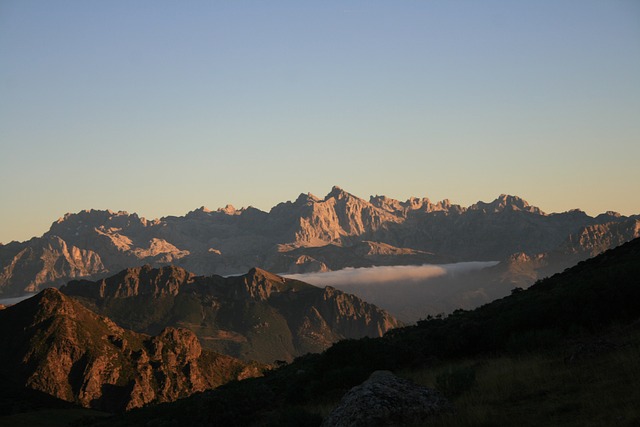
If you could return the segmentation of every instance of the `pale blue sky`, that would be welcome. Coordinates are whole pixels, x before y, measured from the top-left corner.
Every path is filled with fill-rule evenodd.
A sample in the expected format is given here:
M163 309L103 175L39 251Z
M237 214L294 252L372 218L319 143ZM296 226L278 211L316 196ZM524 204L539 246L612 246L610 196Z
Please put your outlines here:
M230 203L238 207L252 205L265 210L308 191L323 197L335 184L363 198L379 193L403 200L412 195L467 205L505 193L518 195L550 213L579 207L591 214L613 209L625 214L640 213L640 2L635 0L467 1L127 1L1 0L0 13L0 243L39 236L62 214L89 208L125 210L150 218L183 214L202 205L214 209Z

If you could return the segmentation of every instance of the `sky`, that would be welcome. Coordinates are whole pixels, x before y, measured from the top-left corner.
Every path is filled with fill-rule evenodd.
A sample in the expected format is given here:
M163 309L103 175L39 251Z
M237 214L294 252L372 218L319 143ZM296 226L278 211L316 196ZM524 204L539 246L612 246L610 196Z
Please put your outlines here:
M411 196L446 199L465 206L506 194L518 195L548 213L579 208L592 215L609 210L630 214L640 213L640 16L640 2L633 0L593 0L482 1L470 0L378 1L132 1L1 0L0 5L0 243L42 235L61 215L89 208L123 210L149 218L183 214L198 207L253 206L267 211L274 205L308 192L324 197L334 184L357 196L384 195L403 200Z

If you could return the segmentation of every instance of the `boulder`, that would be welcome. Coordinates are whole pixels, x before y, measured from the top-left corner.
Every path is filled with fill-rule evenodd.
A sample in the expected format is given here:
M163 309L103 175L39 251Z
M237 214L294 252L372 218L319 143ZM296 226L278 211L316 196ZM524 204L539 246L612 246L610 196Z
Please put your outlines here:
M398 377L389 371L375 371L368 380L352 389L344 395L341 401L322 423L322 427L340 427L344 426L357 427L363 427L402 426L423 421L427 418L440 413L451 410L451 405L438 391L415 384L410 381Z

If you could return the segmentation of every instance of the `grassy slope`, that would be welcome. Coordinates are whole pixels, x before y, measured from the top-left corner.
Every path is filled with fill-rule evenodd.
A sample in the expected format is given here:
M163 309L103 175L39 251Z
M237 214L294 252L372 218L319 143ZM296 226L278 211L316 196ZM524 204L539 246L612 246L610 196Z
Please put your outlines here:
M423 385L441 390L453 403L455 411L430 420L428 425L438 427L507 426L602 426L615 425L619 427L640 425L640 390L637 386L640 376L640 328L610 331L605 337L607 342L616 343L615 347L591 354L573 363L567 363L567 356L581 346L576 343L540 351L439 361L428 367L397 370L398 375ZM326 416L338 402L338 398L325 398L288 408L287 417L293 418L302 414L317 414L318 418ZM589 341L594 342L594 337L584 336Z
M424 384L437 387L447 383L441 378L455 378L456 373L474 372L476 380L468 383L458 380L463 388L457 396L454 387L452 399L457 409L456 413L443 415L431 425L443 427L464 426L502 426L509 425L530 426L550 425L557 426L640 426L640 392L636 385L640 377L640 332L624 339L624 347L594 355L578 363L566 364L561 351L529 353L515 357L501 356L483 359L464 360L445 364L434 369L410 372L409 376Z

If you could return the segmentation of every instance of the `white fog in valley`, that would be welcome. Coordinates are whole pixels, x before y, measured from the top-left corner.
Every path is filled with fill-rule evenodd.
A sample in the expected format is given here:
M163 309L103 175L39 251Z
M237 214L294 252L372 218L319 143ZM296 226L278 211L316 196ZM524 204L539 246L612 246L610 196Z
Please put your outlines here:
M380 266L364 268L347 268L342 270L328 272L285 275L286 277L303 281L321 287L330 286L357 296L388 311L399 319L406 323L412 323L427 316L450 312L458 308L470 309L488 302L493 299L492 294L484 288L485 279L480 279L479 272L496 265L496 262L468 262L438 265L404 266Z

